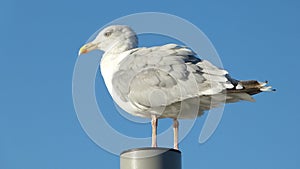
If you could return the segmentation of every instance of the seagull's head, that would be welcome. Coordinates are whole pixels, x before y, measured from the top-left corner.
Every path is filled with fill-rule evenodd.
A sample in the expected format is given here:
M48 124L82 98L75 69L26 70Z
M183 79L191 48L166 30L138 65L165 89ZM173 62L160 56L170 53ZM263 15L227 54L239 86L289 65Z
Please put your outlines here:
M135 33L130 27L123 25L113 25L107 27L100 31L94 40L88 43L81 47L79 51L79 55L90 52L90 51L98 49L103 51L106 52L120 53L125 51L136 47L138 42L137 43L137 38Z

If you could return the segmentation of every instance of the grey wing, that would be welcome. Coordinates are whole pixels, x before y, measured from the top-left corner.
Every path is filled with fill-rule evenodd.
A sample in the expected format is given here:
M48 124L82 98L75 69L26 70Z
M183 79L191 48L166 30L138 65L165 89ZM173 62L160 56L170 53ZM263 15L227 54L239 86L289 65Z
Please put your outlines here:
M145 109L153 107L162 107L174 105L181 102L181 101L197 97L204 98L208 96L216 95L224 93L225 89L229 89L235 87L227 77L227 71L216 67L206 60L202 60L196 57L194 52L190 49L173 44L169 44L163 46L147 48L138 48L131 53L120 63L119 71L114 74L113 81L113 87L123 101L128 101L140 109ZM210 107L209 105L205 105L205 107ZM203 107L202 109L208 109Z

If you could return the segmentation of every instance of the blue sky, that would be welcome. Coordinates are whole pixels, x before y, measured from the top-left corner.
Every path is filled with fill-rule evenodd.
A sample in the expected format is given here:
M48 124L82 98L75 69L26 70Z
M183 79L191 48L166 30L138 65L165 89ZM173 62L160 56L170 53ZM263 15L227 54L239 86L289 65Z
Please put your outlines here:
M213 136L204 144L199 144L198 139L205 117L199 118L189 135L184 139L180 146L183 154L183 168L190 169L207 168L211 169L224 168L238 168L251 169L255 168L276 169L298 169L300 165L300 138L299 131L300 127L299 100L299 53L300 25L299 21L300 13L300 2L291 0L284 1L274 0L259 1L255 0L244 2L235 0L219 1L214 0L197 2L177 1L156 1L142 2L112 1L44 1L30 0L26 1L16 0L2 0L0 8L0 57L0 75L1 79L0 88L0 168L7 169L29 168L34 169L65 169L70 168L74 169L119 168L119 160L118 156L106 152L92 142L82 129L77 119L72 100L72 75L79 47L98 29L109 22L119 17L138 12L164 12L179 16L191 22L201 29L211 40L218 52L226 69L235 77L239 79L248 79L269 80L271 84L279 90L275 93L266 93L255 96L257 103L242 102L237 104L227 105L221 122ZM127 130L115 122L113 113L109 117L120 131ZM150 132L150 126L136 130L143 136L145 132ZM104 102L110 102L109 97ZM169 123L166 119L163 123Z

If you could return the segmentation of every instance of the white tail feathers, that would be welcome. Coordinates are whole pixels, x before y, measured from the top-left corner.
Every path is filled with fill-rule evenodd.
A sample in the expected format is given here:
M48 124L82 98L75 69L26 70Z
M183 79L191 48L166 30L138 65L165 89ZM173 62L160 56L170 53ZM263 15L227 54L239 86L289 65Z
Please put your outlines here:
M260 87L260 91L265 92L269 92L276 91L276 89L273 89L272 86L265 86L261 88Z
M272 86L266 86L268 83L268 81L264 81L266 82L259 82L260 86L260 91L265 92L277 91L275 90L277 89L273 89Z

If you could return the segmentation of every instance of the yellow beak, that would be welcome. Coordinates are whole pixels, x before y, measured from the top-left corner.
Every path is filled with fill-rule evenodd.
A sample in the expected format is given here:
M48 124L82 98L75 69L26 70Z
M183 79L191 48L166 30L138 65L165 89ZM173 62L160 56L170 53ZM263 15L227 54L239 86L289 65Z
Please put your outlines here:
M78 55L84 54L88 52L86 45L85 45L81 47L79 51Z
M88 43L82 46L79 51L78 54L79 55L87 53L93 50L97 49L97 43L89 42L91 43Z

